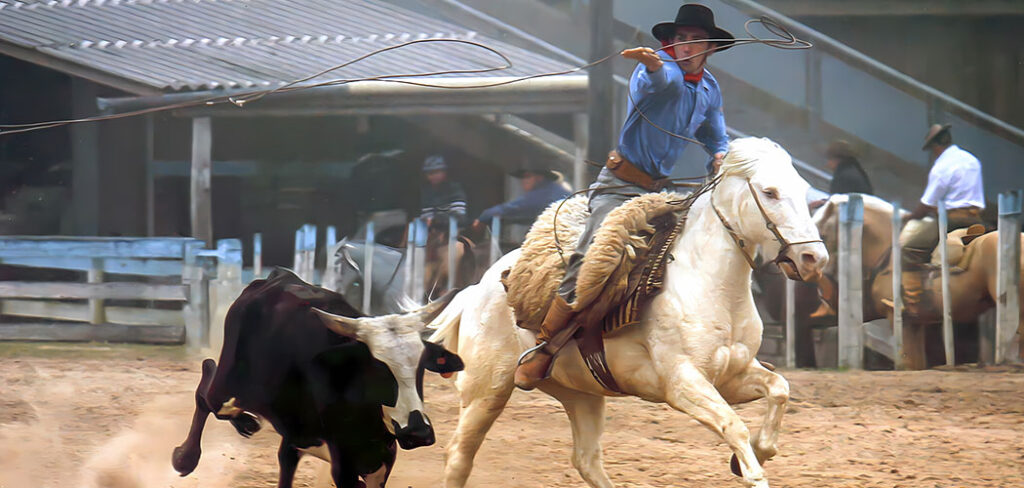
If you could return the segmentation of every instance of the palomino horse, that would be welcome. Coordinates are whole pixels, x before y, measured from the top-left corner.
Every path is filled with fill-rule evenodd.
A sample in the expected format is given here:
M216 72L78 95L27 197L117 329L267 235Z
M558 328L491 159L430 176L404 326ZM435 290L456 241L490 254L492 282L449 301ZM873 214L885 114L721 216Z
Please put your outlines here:
M667 266L663 291L654 298L638 324L620 329L605 338L607 362L622 391L645 400L663 403L690 415L724 439L733 452L733 469L748 486L769 487L762 464L776 453L776 440L789 394L788 382L754 359L762 340L762 324L752 299L748 258L733 239L742 239L749 250L758 245L769 255L778 255L778 262L791 278L816 279L827 261L826 251L811 220L805 200L809 186L794 169L787 151L767 139L747 138L733 141L716 188L699 197L690 208L687 224L670 252L674 258ZM455 381L461 396L460 419L453 439L448 448L445 481L447 487L463 487L469 475L474 457L492 423L502 411L513 389L513 372L519 355L535 343L534 333L518 328L499 276L518 259L519 250L507 254L486 272L480 283L461 292L432 325L438 328L432 340L441 340L466 361L466 368ZM571 421L574 444L572 463L591 487L613 486L603 467L600 440L603 429L605 396L612 396L597 383L584 363L573 341L555 359L552 377L538 387L561 402ZM754 438L730 405L747 402L767 397L768 407L761 430ZM730 237L725 222L737 233ZM775 223L778 237L768 228Z
M884 318L892 320L893 308L886 303L892 301L892 265L886 259L892 247L892 205L876 197L863 195L864 215L862 257L862 275L865 280L864 311L863 320L868 321ZM979 315L995 305L998 275L998 232L990 232L975 239L970 246L980 246L966 270L950 275L951 310L953 322L975 322ZM921 317L918 321L904 321L903 333L904 363L907 369L923 369L928 366L925 351L925 334L928 326L941 323L941 278L930 281L931 303L936 304L933 315ZM833 195L826 204L815 212L814 221L829 250L837 249L838 205L847 199L847 195ZM831 264L822 281L824 290L835 284L829 282L834 275ZM822 294L832 308L836 307L835 292ZM1022 308L1018 331L1024 336L1024 308ZM1024 273L1024 257L1020 265ZM1020 345L1024 353L1024 340Z

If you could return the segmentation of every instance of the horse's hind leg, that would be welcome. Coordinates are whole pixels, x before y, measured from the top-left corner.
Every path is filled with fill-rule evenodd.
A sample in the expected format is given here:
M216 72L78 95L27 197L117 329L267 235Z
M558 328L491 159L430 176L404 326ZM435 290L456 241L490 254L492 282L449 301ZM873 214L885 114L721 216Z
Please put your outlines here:
M463 488L470 474L475 456L489 430L506 405L513 389L511 370L506 374L485 374L481 371L466 371L460 373L458 384L461 396L460 414L454 437L447 450L444 478L446 488Z
M683 361L666 371L666 401L672 407L688 414L717 434L726 442L736 456L741 469L743 481L749 486L757 488L768 488L768 483L763 469L758 460L750 443L749 429L716 389L698 369L688 362Z
M552 385L539 387L546 393L550 394L561 402L571 422L573 445L572 463L586 483L593 488L611 488L613 484L604 469L602 457L601 438L604 428L604 413L605 401L604 397L569 390Z
M744 403L763 398L767 399L767 409L761 429L751 442L759 463L763 463L774 456L777 452L777 440L783 416L789 397L789 386L787 381L781 376L764 368L758 361L754 360L745 372L723 385L719 390L726 401L732 404ZM735 474L739 475L737 459L734 455L731 463Z
M174 468L182 477L193 471L197 465L201 454L201 448L200 444L202 431L208 417L211 412L206 399L212 381L216 372L216 362L212 359L205 359L202 364L202 376L195 393L195 409L188 436L182 444L174 449L172 456L172 464Z

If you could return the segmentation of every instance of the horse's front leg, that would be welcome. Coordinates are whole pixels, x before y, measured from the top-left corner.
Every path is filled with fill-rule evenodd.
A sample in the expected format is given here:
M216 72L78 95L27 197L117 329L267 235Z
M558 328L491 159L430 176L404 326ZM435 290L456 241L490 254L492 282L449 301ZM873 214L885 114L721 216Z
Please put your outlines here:
M758 460L762 464L777 453L777 442L778 436L789 395L789 386L787 381L781 376L765 368L760 362L755 359L750 364L746 370L720 387L719 391L726 401L732 404L744 403L763 398L767 399L767 409L762 426L752 443L753 448ZM734 472L737 467L733 457Z
M767 479L750 443L750 433L742 420L700 370L685 359L666 370L666 401L672 407L688 414L721 437L729 446L738 460L743 481L749 486L757 488L768 488Z

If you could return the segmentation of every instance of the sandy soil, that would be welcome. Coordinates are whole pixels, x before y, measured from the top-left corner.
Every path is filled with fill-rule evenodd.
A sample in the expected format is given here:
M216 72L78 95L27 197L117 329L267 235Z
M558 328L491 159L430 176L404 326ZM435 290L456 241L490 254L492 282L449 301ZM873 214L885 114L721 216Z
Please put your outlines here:
M71 487L274 487L278 436L266 428L248 441L238 436L226 422L208 422L200 465L192 475L180 479L169 466L170 450L184 438L191 415L193 390L199 378L199 360L183 357L179 349L94 345L0 345L0 488ZM1024 487L1024 369L960 367L955 370L912 372L783 371L792 388L792 399L780 439L780 454L765 466L774 487ZM682 413L633 399L610 399L604 440L606 469L618 486L742 486L728 471L729 450L708 431ZM568 424L559 404L541 393L516 393L479 453L470 487L585 487L569 463L571 444ZM444 449L458 417L457 396L451 382L432 374L426 391L430 414L438 430L438 445L401 454L389 487L440 487ZM295 486L313 486L324 462L304 459ZM752 429L758 426L765 406L759 402L737 408Z

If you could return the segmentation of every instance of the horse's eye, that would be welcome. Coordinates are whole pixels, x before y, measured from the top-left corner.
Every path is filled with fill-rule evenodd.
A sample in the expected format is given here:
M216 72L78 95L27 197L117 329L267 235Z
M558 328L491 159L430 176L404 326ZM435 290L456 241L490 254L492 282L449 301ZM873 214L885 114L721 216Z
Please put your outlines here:
M775 200L777 200L779 197L777 189L773 188L768 188L762 191L769 198Z

